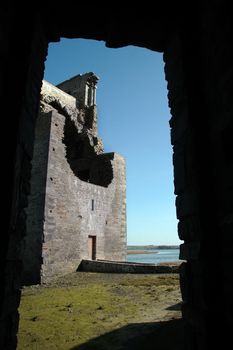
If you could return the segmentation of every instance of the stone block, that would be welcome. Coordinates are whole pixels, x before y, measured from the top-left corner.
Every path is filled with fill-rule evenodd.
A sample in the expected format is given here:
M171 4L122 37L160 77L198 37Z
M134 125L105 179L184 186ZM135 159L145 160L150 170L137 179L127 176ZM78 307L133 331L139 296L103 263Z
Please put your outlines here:
M185 164L185 155L184 151L175 151L173 155L174 176L174 181L175 193L176 195L182 193L187 186L187 182Z
M195 260L199 258L200 254L200 242L196 241L198 242L187 243L181 244L180 247L180 252L179 259L184 260Z
M189 216L193 216L198 213L198 208L199 210L198 203L198 195L197 190L195 193L194 189L189 189L184 192L185 193L179 194L176 198L176 207L177 219L181 219L186 217Z
M180 220L178 223L178 234L180 239L182 240L189 241L187 242L198 240L202 235L202 233L200 221L198 216L191 216Z

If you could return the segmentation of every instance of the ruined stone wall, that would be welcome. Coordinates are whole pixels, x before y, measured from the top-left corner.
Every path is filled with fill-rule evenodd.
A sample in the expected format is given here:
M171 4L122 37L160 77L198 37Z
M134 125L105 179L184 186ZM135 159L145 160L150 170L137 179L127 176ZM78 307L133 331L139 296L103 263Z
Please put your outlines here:
M99 79L94 73L90 72L85 74L80 74L76 76L57 85L58 88L70 94L76 98L78 107L81 108L88 106L92 106L96 104L96 83Z
M106 218L104 248L104 253L105 259L110 260L116 260L125 261L126 259L127 231L126 218L126 184L125 165L125 161L123 157L117 154L114 154L114 158L113 169L114 176L113 183L111 184L114 188L114 194L111 200L111 210L107 214Z
M178 230L179 238L185 242L180 247L180 259L188 261L182 264L180 270L180 280L183 303L182 307L183 317L187 320L186 327L187 347L190 340L193 344L197 342L197 334L202 333L203 322L201 322L201 316L197 314L201 309L196 309L194 305L203 292L202 278L196 279L191 271L193 265L199 274L200 243L201 238L200 207L198 173L198 161L196 151L195 136L192 124L192 114L189 103L185 72L183 50L180 36L174 36L167 47L164 54L165 68L165 72L168 83L168 91L169 105L172 116L170 121L171 133L171 142L173 146L174 186L174 191L176 195L176 214L179 221L178 226ZM190 326L190 322L194 325L195 327ZM195 301L192 297L195 293Z
M203 259L205 262L203 270L205 271L203 300L204 300L203 314L207 316L204 307L209 309L206 328L209 344L211 340L220 347L222 338L231 347L233 320L231 310L232 306L233 284L232 270L233 262L233 155L233 101L232 97L233 85L233 71L232 66L233 56L231 47L232 43L233 23L229 8L226 6L213 13L209 13L207 8L200 16L200 40L199 53L202 64L201 79L203 83L202 99L205 103L205 134L208 138L208 143L204 153L205 159L204 177L206 186L202 190L204 197L202 208L202 213L206 220L204 228L203 250L205 255ZM213 251L216 268L212 270ZM220 332L216 320L221 320L221 329ZM220 275L220 282L215 278ZM208 211L205 210L208 205Z
M0 287L0 349L15 349L17 345L17 340L16 336L19 320L18 307L20 302L23 252L23 243L26 232L26 210L30 188L31 159L33 151L34 131L39 104L39 98L44 69L44 63L47 53L48 44L45 31L40 19L28 5L26 9L23 4L17 5L11 3L12 9L6 5L3 13L6 21L0 21L6 25L1 28L1 49L5 55L1 54L1 63L3 88L0 94L2 98L2 105L5 110L2 126L8 136L7 152L3 152L4 174L4 187L10 191L3 191L2 199L4 203L4 209L8 209L7 213L3 213L3 218L6 222L3 236L1 242L1 267L0 276L1 280ZM12 81L17 81L18 93L14 91L12 99ZM12 30L13 24L17 30L17 41ZM21 23L27 23L27 30L23 27ZM6 47L6 51L2 50Z
M76 270L81 260L90 258L88 250L88 236L96 236L96 259L103 259L126 260L126 239L125 162L123 157L114 153L96 155L89 150L89 158L74 158L75 166L69 159L79 143L79 139L86 136L86 129L79 132L70 120L75 114L69 115L64 112L59 112L47 102L54 104L55 99L59 98L59 89L53 88L51 84L43 83L42 96L46 95L46 104L42 101L40 114L38 119L34 151L31 186L32 190L29 200L27 227L28 234L25 243L25 251L24 270L26 282L37 283L41 280L45 281L56 275L61 275ZM76 176L75 169L79 168L79 163L86 163L91 162L90 178L85 181ZM74 113L73 97L62 93L59 108L64 104L65 110ZM69 133L70 138L65 134L68 127L72 129L73 136ZM85 141L83 147L90 147ZM106 185L105 181L106 175L108 180Z
M233 206L233 160L231 151L233 147L232 88L233 77L232 72L232 55L228 48L232 26L227 14L221 11L214 11L210 14L207 8L201 13L198 24L192 16L188 22L184 20L186 30L172 37L166 48L164 55L166 78L168 82L168 94L172 117L170 122L171 130L171 140L173 147L174 181L176 198L177 218L179 219L178 230L179 237L184 241L180 248L180 258L188 261L182 264L180 276L181 288L183 301L182 312L185 323L185 347L190 350L199 349L209 349L213 343L220 348L223 340L230 344L232 322L229 309L232 304L232 280L230 270L233 264L232 258ZM221 319L221 330L218 326Z
M28 199L28 206L26 209L27 218L26 225L27 234L24 239L24 248L23 284L35 284L40 283L41 266L42 262L42 247L44 224L45 197L46 193L47 170L48 166L48 153L50 138L51 116L51 112L47 114L39 113L37 120L35 134L35 140L33 152L31 180L31 185L30 183L31 190Z
M125 258L126 250L126 236L122 234L122 223L125 228L125 219L121 218L125 199L125 188L122 188L122 176L124 179L124 173L120 163L124 163L123 159L119 156L114 154L111 162L113 169L113 181L107 188L89 183L78 179L73 173L66 159L66 154L65 145L61 142L64 134L65 117L53 111L51 122L51 136L49 148L49 155L47 179L45 209L45 215L42 274L42 279L45 279L55 274L62 274L76 270L82 258L88 259L88 235L95 235L97 240L96 253L96 259L105 259L114 255L114 259L119 260ZM111 232L111 236L105 234L106 231ZM117 203L115 197L120 196ZM94 205L92 210L92 200ZM116 241L118 243L115 248ZM119 175L119 168L121 171Z
M70 109L74 112L77 107L76 102L76 98L75 98L69 94L58 88L52 84L44 80L43 82L41 94L42 94L41 99L42 97L42 100L46 98L44 96L48 97L47 98L46 102L49 103L51 103L53 101L59 101L61 107L62 106Z
M186 244L182 248L182 254L187 256L188 262L183 267L181 275L181 288L184 301L183 314L185 322L185 348L191 350L212 349L212 343L220 349L225 341L231 347L232 319L232 229L232 98L232 24L231 11L223 1L217 0L213 2L208 1L185 3L164 4L165 12L155 11L151 7L138 5L130 16L116 4L114 10L109 13L112 21L106 21L106 16L97 3L89 14L88 27L86 23L86 16L81 16L76 22L77 12L84 13L89 5L83 2L84 10L80 12L80 4L60 7L47 4L45 12L40 5L37 9L34 3L4 2L1 8L1 87L0 96L2 100L1 106L6 109L2 119L2 130L10 133L6 151L2 153L4 167L2 184L8 191L2 191L3 221L7 227L3 232L1 239L0 330L0 348L5 349L15 349L18 323L18 308L20 296L21 251L26 222L25 209L29 192L30 164L33 146L33 135L47 46L47 41L56 41L60 37L97 39L106 41L108 46L115 48L126 45L136 45L161 52L165 49L166 74L169 85L169 101L174 107L171 127L182 143L182 132L188 119L193 136L188 154L175 150L174 169L177 186L188 178L197 183L197 207L188 195L178 194L179 211L180 215L179 234ZM185 104L189 105L188 112L189 117L182 122L182 111ZM12 93L12 83L17 84L17 93ZM180 41L172 41L177 31ZM198 207L197 215L188 214ZM5 137L3 139L2 151L6 149ZM179 74L181 62L183 73ZM41 15L43 21L37 21ZM196 218L192 224L192 216Z

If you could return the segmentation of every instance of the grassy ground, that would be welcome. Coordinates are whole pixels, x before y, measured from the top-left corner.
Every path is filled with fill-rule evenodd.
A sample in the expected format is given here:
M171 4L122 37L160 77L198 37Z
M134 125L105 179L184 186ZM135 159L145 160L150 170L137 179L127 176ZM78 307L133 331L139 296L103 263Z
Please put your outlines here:
M177 348L181 349L182 335L182 324L179 306L181 299L179 289L179 280L177 274L147 275L119 274L109 274L78 272L55 280L48 285L28 287L23 288L20 309L20 324L18 337L19 341L17 349L22 350L28 349L33 350L73 349L103 350L144 349L147 342L157 343L157 349L175 349L175 342L177 342Z

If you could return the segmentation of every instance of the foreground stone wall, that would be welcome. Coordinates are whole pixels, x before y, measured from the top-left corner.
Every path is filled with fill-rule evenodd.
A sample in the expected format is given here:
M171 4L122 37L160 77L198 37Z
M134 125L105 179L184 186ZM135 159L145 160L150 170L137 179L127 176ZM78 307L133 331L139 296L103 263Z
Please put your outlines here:
M6 3L0 7L1 27L0 31L1 53L0 57L1 65L0 94L3 118L2 127L8 135L7 150L2 153L2 160L4 164L3 181L5 189L2 194L2 199L4 203L2 227L4 232L2 236L0 248L0 349L16 349L17 343L17 334L19 319L18 307L20 302L24 239L26 234L26 208L28 204L28 196L30 192L30 184L31 162L33 152L34 132L39 105L39 98L44 70L44 63L47 53L48 40L41 19L29 4ZM12 82L17 82L18 92L12 94ZM14 25L17 30L17 41L13 30ZM25 29L22 23L27 23L27 29ZM6 148L6 143L3 144L2 151Z
M168 82L169 100L172 116L170 123L171 129L171 142L173 146L174 182L175 187L177 216L179 220L178 229L179 236L184 242L180 248L180 258L188 261L182 264L180 276L181 289L183 301L182 312L185 323L185 345L187 349L210 349L212 343L221 348L223 340L230 345L231 339L232 317L229 310L232 303L232 280L230 270L232 269L233 225L233 160L232 156L233 142L232 84L233 80L232 67L232 53L228 46L232 32L232 25L226 12L218 11L209 12L207 6L201 13L196 23L197 17L191 17L188 21L184 20L185 29L172 36L164 52L166 78Z

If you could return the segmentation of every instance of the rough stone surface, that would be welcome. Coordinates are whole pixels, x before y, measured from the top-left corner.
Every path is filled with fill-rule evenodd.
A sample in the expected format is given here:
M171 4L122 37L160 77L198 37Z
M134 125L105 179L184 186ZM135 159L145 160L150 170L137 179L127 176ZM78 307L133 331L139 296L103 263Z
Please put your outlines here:
M102 154L94 148L97 143L96 126L93 136L93 129L86 126L85 113L80 121L80 110L76 108L76 99L50 84L44 82L41 94L42 98L40 111L37 122L34 151L32 167L31 191L27 213L27 235L25 240L24 279L25 283L36 283L47 280L53 276L71 272L76 270L81 260L90 258L88 246L89 236L94 236L96 240L96 259L103 259L124 261L126 257L126 207L125 162L123 157L115 153Z
M107 272L116 273L124 273L147 274L151 274L156 273L160 274L165 273L179 273L179 263L173 263L161 264L163 263L157 265L153 264L126 262L109 261L105 260L100 261L96 260L97 261L89 260L83 260L79 266L78 271L95 272L109 273Z
M233 322L231 310L232 302L232 269L233 265L232 254L233 199L232 134L233 99L232 38L233 34L232 13L229 3L218 0L212 2L204 0L200 3L193 1L191 5L186 2L162 2L155 12L152 4L143 5L134 3L134 8L122 11L122 7L117 3L104 12L97 2L91 5L87 2L74 2L68 6L54 6L53 2L47 2L46 9L34 3L14 2L3 2L0 13L1 23L0 33L1 69L0 93L2 112L2 129L8 136L8 142L2 137L2 194L3 225L0 248L1 253L0 276L0 348L5 349L15 349L17 344L18 308L20 297L23 241L26 233L26 212L29 190L35 124L38 113L41 86L48 43L57 41L61 38L85 38L105 41L107 47L115 48L130 45L138 46L164 53L166 79L168 83L168 97L172 116L171 123L171 140L174 151L174 172L175 190L178 195L179 234L185 244L193 243L201 249L196 253L192 246L184 246L191 259L184 263L181 279L181 290L185 301L182 309L185 326L185 348L191 350L201 350L212 349L212 344L221 349L223 343L231 350ZM94 120L94 113L90 113L90 125ZM60 111L64 110L63 106L58 106ZM101 154L101 144L97 148Z

